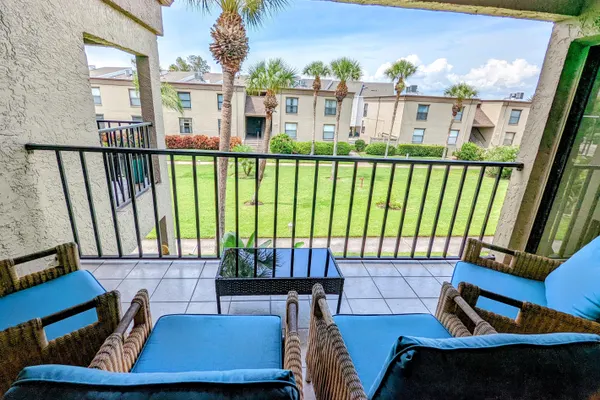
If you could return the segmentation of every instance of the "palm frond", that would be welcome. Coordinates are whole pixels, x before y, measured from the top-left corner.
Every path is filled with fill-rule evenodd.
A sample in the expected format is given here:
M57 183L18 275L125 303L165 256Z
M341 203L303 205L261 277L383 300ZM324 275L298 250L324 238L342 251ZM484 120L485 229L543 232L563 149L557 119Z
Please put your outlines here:
M163 106L167 108L178 112L183 115L183 106L177 92L175 88L166 82L161 82L161 97Z
M404 80L413 75L417 72L417 68L414 64L409 61L404 59L400 59L392 64L390 67L385 70L384 74L392 81L397 81Z
M449 87L443 92L445 96L458 98L460 100L477 97L478 93L476 88L464 82L460 82Z
M265 20L271 17L277 12L285 8L288 4L289 0L183 0L188 6L194 9L198 9L205 13L211 13L213 8L217 8L224 12L238 13L243 19L245 24L250 27L259 27L263 24Z
M296 71L281 59L277 58L259 62L251 66L248 70L248 77L246 83L248 93L255 94L259 94L265 91L271 91L275 93L280 92L283 88L292 87L296 80Z
M342 57L331 62L330 68L331 68L332 75L342 82L353 81L359 80L362 74L362 70L359 61L345 57Z
M331 74L331 70L328 65L320 61L314 61L309 64L303 69L302 74L310 76L314 78L319 77L325 77Z

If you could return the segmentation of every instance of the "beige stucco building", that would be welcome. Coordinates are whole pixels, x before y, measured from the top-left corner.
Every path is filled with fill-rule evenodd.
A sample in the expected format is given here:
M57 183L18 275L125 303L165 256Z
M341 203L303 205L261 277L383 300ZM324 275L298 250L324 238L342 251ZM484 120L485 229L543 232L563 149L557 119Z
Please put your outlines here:
M222 91L221 74L207 73L200 78L193 72L163 72L161 78L162 82L167 82L177 90L184 107L183 115L173 110L163 107L165 134L199 134L218 137L220 130ZM96 105L96 119L115 120L130 120L139 118L139 108L133 83L131 68L108 68L90 69L90 85L101 98ZM313 92L309 85L303 85L299 87L286 89L277 95L279 104L274 113L272 130L273 134L286 133L300 141L308 141L312 140L313 112ZM266 116L262 97L248 94L245 89L243 77L236 79L232 103L232 136L236 136L248 143L256 145L262 137ZM329 80L327 86L334 88L321 91L317 99L316 128L316 140L332 140L335 124L336 103L334 94L335 82ZM352 109L354 102L354 91L343 102L340 120L340 140L347 141L350 129Z
M172 0L150 0L138 1L110 0L52 1L24 0L0 2L0 48L4 49L0 79L0 210L0 257L28 253L55 246L59 243L78 239L83 254L97 254L92 218L82 177L80 158L76 152L61 152L68 192L67 197L61 186L56 153L52 151L26 151L25 143L64 145L98 146L98 130L95 119L96 112L90 84L85 45L111 46L130 53L136 57L140 86L140 105L135 112L151 124L150 139L154 146L165 147L161 101L158 52L156 36L162 34L162 6L169 6ZM102 155L87 153L86 160L91 192L94 196L95 214L104 255L117 255L117 247ZM169 182L165 160L155 160L158 213L164 231L163 240L172 244L172 224ZM131 204L125 204L116 211L123 252L129 254L137 245ZM144 236L156 225L151 212L139 214L139 229ZM70 198L79 238L74 237L64 200ZM152 209L150 190L138 196L138 208ZM116 103L110 107L117 109L123 104Z
M520 145L531 103L524 101L488 100L470 99L464 101L462 110L452 119L453 98L435 96L401 95L392 134L392 142L440 145L447 146L451 149L459 147L464 143L470 141L484 148L503 145ZM395 96L364 97L361 138L367 142L386 140L390 131L395 100Z

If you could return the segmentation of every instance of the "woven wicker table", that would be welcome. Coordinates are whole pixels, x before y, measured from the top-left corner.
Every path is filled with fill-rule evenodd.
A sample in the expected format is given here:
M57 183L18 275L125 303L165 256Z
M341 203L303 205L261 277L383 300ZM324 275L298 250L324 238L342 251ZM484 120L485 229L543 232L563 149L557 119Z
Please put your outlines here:
M230 248L224 250L215 280L217 307L218 313L221 313L221 296L276 295L287 295L290 290L294 290L299 294L311 294L313 286L317 283L321 284L327 294L338 294L337 314L340 310L343 292L344 278L334 258L329 249L320 248L309 249L305 248L293 249L252 248L248 249L240 248Z

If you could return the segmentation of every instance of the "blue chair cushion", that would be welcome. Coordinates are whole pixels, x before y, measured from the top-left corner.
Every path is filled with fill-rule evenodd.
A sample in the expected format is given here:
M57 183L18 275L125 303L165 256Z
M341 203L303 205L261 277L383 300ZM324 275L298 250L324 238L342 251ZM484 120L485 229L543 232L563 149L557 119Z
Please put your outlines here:
M414 399L590 399L599 394L600 386L600 336L588 334L556 333L555 334L527 335L500 334L448 339L433 339L409 337L400 337L391 350L389 361L383 369L371 391L369 398L373 400Z
M461 261L457 263L453 275L451 282L453 286L458 287L460 282L467 282L478 286L483 289L515 299L525 301L544 306L546 306L545 289L544 282L523 278L517 276L496 271L470 263ZM514 319L517 317L519 309L484 297L480 297L477 303L477 307Z
M275 369L282 368L282 324L279 316L203 315L165 315L157 321L132 371L136 373L161 372L220 371L239 369Z
M89 271L76 271L27 289L21 290L0 298L0 331L35 318L41 318L90 300L99 295L106 293L104 289ZM97 312L93 309L50 325L45 328L47 339L51 340L93 323L97 321Z
M54 365L43 365L25 368L5 395L5 399L10 400L32 399L45 400L55 399L68 400L86 399L91 400L128 400L149 399L174 400L178 399L201 400L243 399L254 400L264 399L289 400L298 400L299 395L292 372L280 369L246 370L174 373L145 373L141 374L115 373L79 367Z
M598 237L577 252L570 258L545 278L547 306L553 309L591 320L600 321L600 237Z
M399 336L409 335L436 338L450 338L451 336L439 321L430 314L405 314L403 315L337 315L333 317L339 329L364 388L368 390L375 380L389 354L390 346L396 342Z

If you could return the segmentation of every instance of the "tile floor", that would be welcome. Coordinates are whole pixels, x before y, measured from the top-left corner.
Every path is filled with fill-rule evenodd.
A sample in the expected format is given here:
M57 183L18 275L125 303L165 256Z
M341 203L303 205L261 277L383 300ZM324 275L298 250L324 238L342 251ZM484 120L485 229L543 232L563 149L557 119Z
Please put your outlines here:
M181 313L217 313L214 279L218 265L215 261L187 261L125 261L83 262L83 267L91 272L107 290L119 289L124 310L139 289L146 288L150 294L151 310L154 322L162 315ZM435 312L442 282L450 280L454 267L454 262L439 261L417 262L400 262L338 262L345 277L344 296L340 313L355 314L387 314ZM285 296L247 296L243 297L223 297L221 301L223 313L236 314L271 314L285 316ZM310 297L301 295L299 319L300 336L303 341L303 356L305 351L308 334ZM311 385L305 384L305 399L309 400L314 398ZM337 297L328 300L331 310L335 310Z

